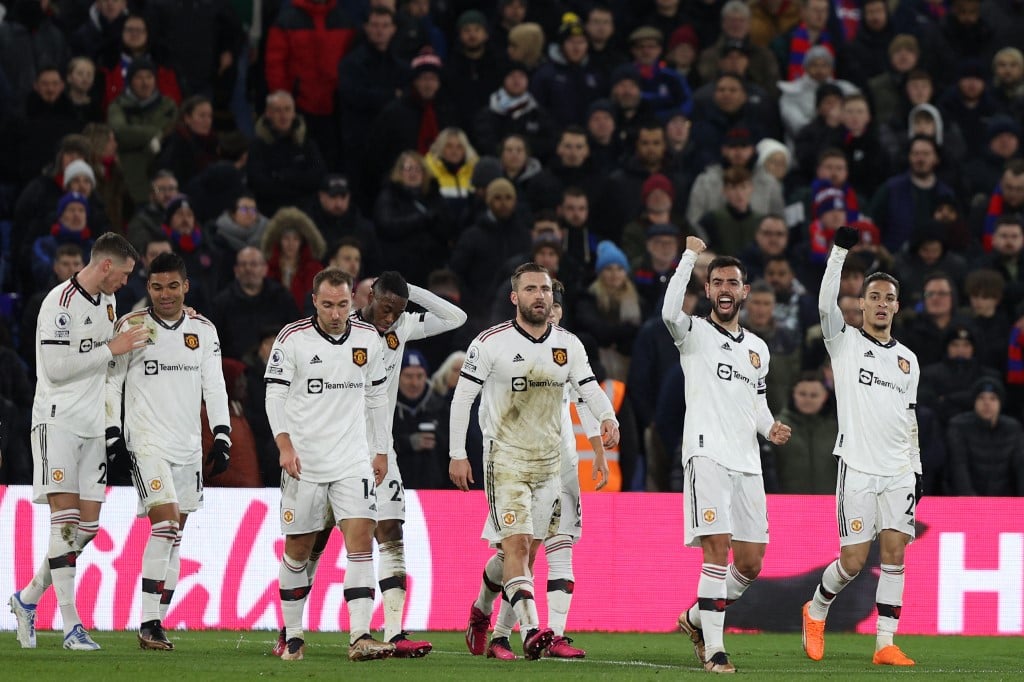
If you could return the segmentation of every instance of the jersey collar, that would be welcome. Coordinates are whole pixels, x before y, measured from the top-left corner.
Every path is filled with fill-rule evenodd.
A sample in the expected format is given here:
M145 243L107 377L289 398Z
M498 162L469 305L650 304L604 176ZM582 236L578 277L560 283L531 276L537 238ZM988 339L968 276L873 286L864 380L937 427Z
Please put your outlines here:
M354 317L358 320L366 323L373 327L378 333L381 337L385 336L389 332L393 330L393 327L384 332L380 332L376 327L377 326L373 324L362 315L362 309L356 309L349 317Z
M97 294L94 298L84 287L82 287L77 278L77 273L70 278L73 285L89 302L95 306L99 306L101 302L101 294Z
M183 311L181 317L173 324L169 324L157 316L150 305L148 312L151 318L158 324L168 330L176 330L182 325L186 317Z
M862 329L858 329L861 335L872 343L880 347L885 348L890 348L896 345L897 342L895 338L891 336L889 342L883 343L868 334Z
M316 314L314 313L311 318L312 319L313 327L320 336L333 345L343 345L351 333L351 321L347 320L345 332L336 340L319 326Z
M550 335L553 327L549 322L546 329L546 330L539 338L535 338L519 325L515 319L513 319L512 324L515 330L530 341L537 344L544 343Z
M734 336L731 332L726 329L712 320L710 316L704 318L713 328L733 341L739 343L743 341L745 335L745 331L741 326L738 335Z

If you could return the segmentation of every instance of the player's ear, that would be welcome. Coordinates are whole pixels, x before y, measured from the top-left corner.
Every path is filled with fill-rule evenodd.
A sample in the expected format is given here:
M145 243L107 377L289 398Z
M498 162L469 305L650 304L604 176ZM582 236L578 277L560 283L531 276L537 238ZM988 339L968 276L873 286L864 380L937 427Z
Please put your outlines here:
M518 305L518 298L517 294L515 290L510 291L510 300L513 305Z
M188 280L187 278L183 281L182 288L183 293L187 294L189 291L190 287L189 278Z
M748 284L744 284L742 288L743 296L744 301L748 296L750 292L751 288L752 287Z

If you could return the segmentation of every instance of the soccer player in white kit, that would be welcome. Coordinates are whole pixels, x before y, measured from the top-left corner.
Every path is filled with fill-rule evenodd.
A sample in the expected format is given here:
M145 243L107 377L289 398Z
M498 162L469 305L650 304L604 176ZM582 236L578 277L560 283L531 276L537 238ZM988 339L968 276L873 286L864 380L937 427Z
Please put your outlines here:
M684 531L686 545L702 547L703 561L697 589L697 602L679 616L678 625L693 640L695 652L708 672L731 673L736 671L724 649L723 632L726 606L739 598L760 572L768 538L768 523L757 434L780 446L789 440L790 428L775 420L766 402L766 381L770 360L766 343L740 326L738 314L749 291L741 261L724 255L710 261L705 291L713 309L707 318L693 318L682 311L685 292L697 257L706 247L702 240L691 236L686 239L686 248L667 287L661 315L675 342L686 381L686 412L683 433L682 458L684 469ZM734 562L727 562L731 548Z
M397 380L406 343L438 335L458 328L466 322L468 316L460 308L423 288L408 284L397 271L384 271L371 284L367 305L350 313L352 318L372 325L382 337L389 414L393 415L397 404L398 384ZM378 583L381 591L385 624L385 640L395 644L394 657L422 657L433 649L429 642L410 639L402 626L407 590L403 528L405 517L405 492L393 443L389 440L388 465L387 474L380 486L382 493L378 500L376 539L379 545ZM318 561L333 531L333 518L318 536L307 565L307 573L312 586ZM424 308L424 312L405 312L409 300ZM275 654L283 652L285 644L284 633L280 634Z
M387 453L392 419L387 410L386 379L381 337L371 325L350 318L352 276L333 267L316 274L313 286L314 315L283 327L274 343L265 374L267 415L280 452L282 472L280 521L285 543L279 574L281 604L288 643L280 658L289 661L302 659L305 651L301 618L310 587L305 565L330 507L344 537L347 554L344 594L350 617L349 660L362 661L390 656L395 645L373 640L369 631L375 595L372 544L377 512L376 491L387 472Z
M547 592L548 624L554 635L543 654L553 658L585 658L586 651L573 645L573 640L565 635L568 614L575 585L573 566L573 547L582 535L582 513L576 440L570 413L570 401L575 401L581 424L594 452L593 479L598 481L597 491L604 487L608 480L608 468L600 435L600 426L571 384L566 384L562 409L562 446L559 501L543 542L548 566ZM465 640L472 654L481 655L486 650L487 657L513 661L517 658L511 648L509 638L516 623L515 613L507 599L502 599L491 642L486 641L494 600L501 592L504 553L499 549L485 565L478 598L471 608ZM560 324L563 314L564 286L555 279L553 283L553 302L549 321L554 325ZM496 547L500 547L500 539L489 534L488 522L483 532ZM536 555L535 551L530 558L531 572Z
M571 383L601 422L602 441L607 448L618 442L618 424L611 404L593 376L582 344L575 335L549 322L553 299L551 279L546 269L533 262L519 266L512 276L511 302L516 306L515 318L482 332L469 347L452 402L450 478L459 489L468 491L473 478L465 447L471 404L481 391L480 421L484 440L484 471L490 526L482 537L497 537L505 556L501 586L520 623L524 652L528 659L538 659L554 637L551 628L541 628L533 595L533 579L529 567L530 558L546 535L560 493L562 404L566 382Z
M35 619L37 603L52 582L64 625L64 649L97 651L100 647L83 628L75 603L75 578L77 557L98 532L100 508L105 497L107 463L104 445L104 413L102 395L109 360L146 344L145 330L130 330L114 336L115 304L114 293L126 283L139 256L124 237L108 232L97 239L88 264L76 275L52 289L42 302L35 333L38 376L32 414L33 502L49 504L51 524L47 554L29 585L10 596L9 605L17 620L17 639L23 648L36 648Z
M877 618L874 663L880 665L911 666L915 664L893 642L902 608L905 548L915 538L915 511L920 497L922 472L915 411L920 370L915 354L891 336L892 321L899 308L899 283L893 276L878 271L865 279L859 304L865 319L861 330L846 325L837 303L842 268L849 249L860 241L857 229L843 226L836 233L819 294L819 310L826 347L830 355L835 381L839 430L834 452L839 460L836 493L836 510L840 541L840 557L827 567L810 601L803 606L803 648L810 659L821 660L824 655L824 625L832 600L862 571L876 535L880 543L881 571L876 593Z
M152 306L120 318L114 331L142 327L149 333L146 347L115 358L107 374L106 395L107 453L128 463L139 500L139 516L148 516L152 528L142 556L140 648L154 650L173 650L162 624L170 605L180 572L180 543L188 515L202 508L203 496L200 411L205 399L214 439L210 454L215 474L225 471L229 462L230 418L218 334L213 324L201 315L186 315L183 302L189 289L185 262L175 253L163 253L148 265L147 289Z

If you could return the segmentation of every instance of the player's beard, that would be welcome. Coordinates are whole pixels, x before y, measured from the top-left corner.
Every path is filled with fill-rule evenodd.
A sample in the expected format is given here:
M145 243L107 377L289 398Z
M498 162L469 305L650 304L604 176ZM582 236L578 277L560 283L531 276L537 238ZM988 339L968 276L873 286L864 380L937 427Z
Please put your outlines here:
M738 315L743 305L743 301L738 299L733 299L733 303L731 309L727 312L724 313L720 310L719 305L717 300L712 301L712 310L716 318L723 323L731 323Z
M518 306L520 316L528 323L534 325L542 325L548 322L551 312L551 305L546 303L543 311L539 311L533 307L533 304L527 305L520 303Z

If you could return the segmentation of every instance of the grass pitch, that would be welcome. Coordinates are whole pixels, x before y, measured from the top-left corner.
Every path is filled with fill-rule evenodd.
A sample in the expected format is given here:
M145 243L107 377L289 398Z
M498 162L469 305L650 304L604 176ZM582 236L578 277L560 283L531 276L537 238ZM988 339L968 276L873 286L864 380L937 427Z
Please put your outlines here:
M39 632L37 650L20 650L12 632L0 632L0 677L4 680L56 680L78 682L122 680L230 680L332 678L410 681L511 679L532 680L664 680L705 674L697 663L688 640L682 634L580 634L575 643L588 651L587 659L571 661L552 660L503 662L469 655L461 633L429 633L423 637L433 642L435 650L423 659L395 659L357 663L347 661L347 635L340 633L308 633L304 661L282 662L269 653L277 634L263 631L168 632L177 649L172 652L139 650L134 632L94 632L94 637L104 648L97 652L69 652L62 649L60 632ZM900 669L872 665L873 636L828 633L825 660L815 663L803 656L799 634L726 634L726 644L739 673L759 679L782 680L797 677L842 680L877 680L886 675L910 676L919 679L966 680L1024 680L1024 644L1017 638L937 637L898 637L898 643L918 665ZM512 643L518 654L521 650L517 633Z

